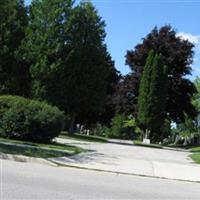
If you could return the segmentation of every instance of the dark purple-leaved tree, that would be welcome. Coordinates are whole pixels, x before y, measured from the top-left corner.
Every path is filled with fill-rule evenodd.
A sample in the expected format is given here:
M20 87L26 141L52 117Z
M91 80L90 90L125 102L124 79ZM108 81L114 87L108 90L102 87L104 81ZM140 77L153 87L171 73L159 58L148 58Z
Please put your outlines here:
M168 68L168 90L166 110L165 113L168 118L178 123L184 120L186 114L192 118L196 117L196 112L195 108L191 103L191 98L196 91L196 89L194 85L186 76L191 74L191 65L193 61L193 54L194 44L187 40L183 40L182 38L178 37L176 31L173 30L171 26L167 25L159 29L156 27L143 39L142 43L136 45L133 50L127 51L126 58L126 64L130 66L132 73L126 77L132 80L132 86L130 89L130 85L126 85L123 81L123 86L125 94L122 98L126 98L127 94L132 97L132 100L136 105L131 107L136 109L133 111L137 111L137 100L139 84L141 77L149 51L152 50L157 54L162 54L162 58L164 63Z

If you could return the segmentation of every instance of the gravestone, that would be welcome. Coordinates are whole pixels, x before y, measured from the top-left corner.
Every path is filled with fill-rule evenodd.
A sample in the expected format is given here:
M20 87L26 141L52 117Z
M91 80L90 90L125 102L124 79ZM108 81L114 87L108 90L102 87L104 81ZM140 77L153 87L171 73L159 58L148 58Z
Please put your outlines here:
M150 144L150 139L143 139L143 144Z

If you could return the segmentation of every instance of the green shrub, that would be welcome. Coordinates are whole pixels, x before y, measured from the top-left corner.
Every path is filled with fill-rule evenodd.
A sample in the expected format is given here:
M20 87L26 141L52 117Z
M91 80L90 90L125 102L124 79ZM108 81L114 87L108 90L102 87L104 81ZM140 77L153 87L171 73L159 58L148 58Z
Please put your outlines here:
M111 126L106 132L106 136L110 138L127 139L137 139L140 137L141 131L137 126L136 123L135 119L130 115L131 116L126 116L122 114L116 114L113 118L111 122Z
M40 101L26 99L22 97L16 96L0 96L0 136L10 138L14 138L38 142L47 142L54 138L54 137L58 136L63 126L64 118L64 114L56 107L51 106L43 102L38 102Z
M106 132L106 136L110 138L126 139L127 137L127 128L124 127L124 122L126 118L124 115L120 114L116 114L113 118L111 122L111 128L110 126L109 131Z
M127 134L127 138L137 140L141 138L141 134L142 132L140 128L138 126L136 122L136 119L131 115L130 114L124 122L124 128L126 128Z
M108 137L115 138L124 138L126 134L124 126L125 116L120 114L116 114L113 118L111 122L111 126L110 131Z
M103 125L99 123L97 123L96 126L92 131L93 134L99 136L103 137L107 137L108 133L109 135L110 129L109 128L104 125Z

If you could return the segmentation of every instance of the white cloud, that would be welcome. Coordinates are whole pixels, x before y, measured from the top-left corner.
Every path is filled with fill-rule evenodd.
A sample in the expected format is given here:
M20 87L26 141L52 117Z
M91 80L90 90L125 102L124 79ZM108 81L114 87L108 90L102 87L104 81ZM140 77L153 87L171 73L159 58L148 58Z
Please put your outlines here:
M177 36L183 39L183 40L187 40L196 45L198 45L200 42L200 35L193 35L189 33L180 32L176 34L178 35Z

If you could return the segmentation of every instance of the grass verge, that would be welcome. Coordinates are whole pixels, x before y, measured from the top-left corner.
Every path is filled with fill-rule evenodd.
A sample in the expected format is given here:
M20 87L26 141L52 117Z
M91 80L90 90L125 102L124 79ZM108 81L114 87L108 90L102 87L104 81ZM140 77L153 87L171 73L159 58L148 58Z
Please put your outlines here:
M72 135L65 133L67 132L62 132L60 136L58 137L62 138L73 139L81 141L94 142L106 143L107 141L107 139L102 137L89 135L86 135L75 133Z
M161 149L164 147L158 144L143 144L142 141L136 140L135 139L133 143L135 144L133 145L139 146L151 148L156 148Z
M84 151L86 151L78 147L62 144L55 143L47 144L41 144L29 142L14 140L2 138L0 138L0 152L5 153L11 154L15 154L33 157L44 158L59 157L73 155Z
M191 148L191 153L192 151L191 159L192 157L193 161L199 164L200 164L200 145L199 147L195 147Z

